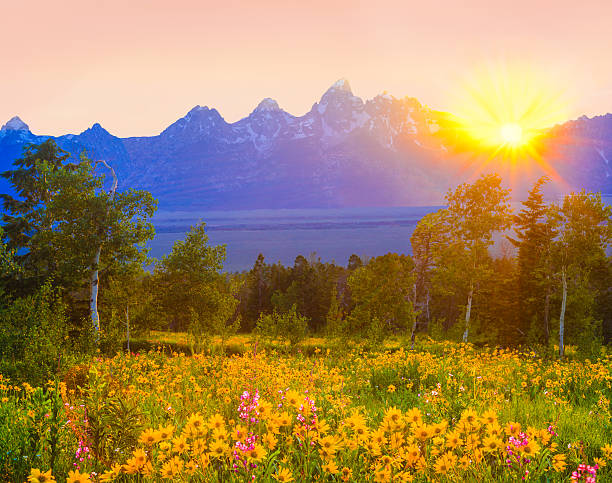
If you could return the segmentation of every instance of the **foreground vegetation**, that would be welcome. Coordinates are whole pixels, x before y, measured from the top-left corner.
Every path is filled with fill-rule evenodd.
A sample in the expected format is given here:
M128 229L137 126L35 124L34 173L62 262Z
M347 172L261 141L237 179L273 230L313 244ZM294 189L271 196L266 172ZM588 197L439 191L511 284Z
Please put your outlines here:
M547 360L529 354L500 349L474 349L471 345L427 340L417 341L415 352L406 349L410 340L393 338L382 351L367 351L361 346L313 340L293 350L283 344L250 337L234 337L225 345L235 355L166 353L161 348L138 354L124 353L70 368L59 381L41 389L4 380L0 386L0 450L3 455L0 479L10 481L49 481L52 476L59 481L156 481L167 478L177 481L305 481L566 481L581 472L584 479L596 473L598 482L611 477L612 453L611 407L612 361L609 355L597 361Z
M366 260L352 254L346 267L298 255L293 266L269 265L261 254L248 273L224 274L225 246L210 246L203 222L196 225L160 260L148 260L145 243L155 235L150 220L157 203L147 191L117 190L119 180L111 166L82 157L77 165L51 141L27 148L13 170L2 174L12 185L13 195L1 194L4 211L0 228L0 480L7 481L225 481L552 481L612 479L607 462L612 458L611 380L612 300L612 209L595 193L571 193L560 203L545 203L542 192L546 179L537 181L519 213L511 214L510 193L498 175L485 175L446 194L447 207L422 218L411 237L412 256L392 253ZM494 234L507 230L506 242L514 247L496 259L490 254ZM98 171L102 167L112 175L111 184Z

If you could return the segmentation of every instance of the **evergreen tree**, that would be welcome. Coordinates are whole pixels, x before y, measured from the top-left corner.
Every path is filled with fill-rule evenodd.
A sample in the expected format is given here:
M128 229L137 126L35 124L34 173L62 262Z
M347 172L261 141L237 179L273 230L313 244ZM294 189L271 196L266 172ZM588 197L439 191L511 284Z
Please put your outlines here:
M25 148L23 157L14 162L15 169L4 172L0 175L9 180L16 195L0 194L4 210L2 217L4 233L7 248L16 252L15 259L22 269L21 283L12 287L16 294L21 295L32 293L48 278L53 275L57 277L54 257L52 255L52 247L40 245L34 249L32 245L36 236L42 232L51 230L56 221L47 209L47 204L53 199L54 192L48 175L63 170L75 170L77 165L66 163L70 154L60 149L54 140L50 139L39 145L30 145Z
M411 294L414 281L414 265L411 258L407 256L391 253L374 258L366 265L354 271L349 278L349 282L355 306L348 320L350 332L355 335L370 337L376 339L382 338L387 334L403 331L412 326L415 315L414 309L411 299Z
M530 192L527 200L523 202L523 209L513 217L515 237L506 237L518 250L518 262L517 285L519 308L519 314L517 336L521 341L525 342L528 333L541 334L538 341L547 344L550 336L550 304L552 292L551 265L551 244L555 234L549 215L549 207L544 201L541 189L544 184L549 181L547 177L542 177L536 183Z
M349 257L348 261L347 268L350 272L351 271L355 270L363 266L363 263L361 259L358 255L354 254L353 254Z
M331 293L329 309L326 318L326 332L329 337L341 337L345 332L344 313L338 299L338 293L336 287L334 286Z
M504 346L516 346L526 339L518 330L520 313L518 309L519 299L516 288L517 272L517 263L515 258L505 256L491 260L492 275L483 287L479 298L478 305L479 332L476 336L478 342L495 345L500 344Z

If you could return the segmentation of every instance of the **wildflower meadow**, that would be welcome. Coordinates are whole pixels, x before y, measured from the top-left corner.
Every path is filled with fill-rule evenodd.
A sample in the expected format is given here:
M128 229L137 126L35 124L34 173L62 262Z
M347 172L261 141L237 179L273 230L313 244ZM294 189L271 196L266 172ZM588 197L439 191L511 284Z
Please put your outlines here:
M542 177L533 187L520 212L513 214L510 193L498 174L485 175L446 194L447 207L428 214L417 223L411 237L412 255L392 253L364 259L353 253L345 266L298 254L292 267L268 263L260 253L250 271L224 273L226 245L210 246L205 223L199 222L149 269L145 242L155 234L149 220L156 207L151 194L144 191L109 192L86 157L78 166L62 165L67 155L51 140L26 152L17 169L4 174L26 199L4 198L12 213L0 245L0 480L14 483L175 481L190 482L369 482L612 481L612 290L612 259L606 250L612 245L612 206L605 205L599 193L581 192L565 196L561 205L544 201ZM517 250L493 258L494 235L513 230L506 240ZM94 218L81 224L84 213Z
M365 349L362 345L319 339L307 340L293 348L247 336L235 337L226 346L195 355L165 349L161 344L148 351L93 358L90 363L71 367L55 380L37 388L3 378L0 385L0 480L19 482L200 481L204 482L287 481L443 481L612 481L612 439L611 408L612 360L609 355L595 360L547 360L530 353L422 339L411 351L402 337L389 340L379 350Z

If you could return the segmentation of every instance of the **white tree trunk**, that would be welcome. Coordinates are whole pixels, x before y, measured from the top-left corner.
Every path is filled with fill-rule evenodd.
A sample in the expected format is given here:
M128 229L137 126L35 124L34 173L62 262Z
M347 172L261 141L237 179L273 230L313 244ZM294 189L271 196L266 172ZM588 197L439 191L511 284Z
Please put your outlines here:
M473 284L471 284L469 293L468 294L468 300L466 309L465 322L465 330L463 334L463 339L462 337L463 342L468 342L469 326L471 310L473 295Z
M411 333L411 350L414 350L415 339L415 335L417 326L417 315L413 313L413 321ZM414 307L416 310L417 302L417 286L416 281L413 286L414 300Z
M92 261L92 271L90 285L90 314L97 342L99 339L99 329L100 331L99 315L97 306L97 302L99 287L99 267L102 245L102 241L101 239ZM94 163L94 170L97 163L102 163L105 167L111 171L113 178L113 184L110 193L110 202L114 201L114 196L117 188L118 182L116 174L114 170L106 161L101 160ZM101 232L107 228L104 226L99 228ZM107 209L107 216L110 209L110 203Z
M426 297L426 304L427 324L427 330L429 330L430 320L430 314L429 303L430 297L429 288L427 288Z
M93 269L91 274L90 289L90 311L94 332L97 338L100 330L98 309L97 308L97 303L99 283L98 275L99 275L98 267L101 253L101 244L97 249L92 263Z
M126 325L127 345L127 351L129 354L130 350L130 334L129 315L129 305L130 304L126 305Z
M559 324L560 322L559 331L559 352L560 358L564 358L564 321L566 308L567 290L567 278L565 266L562 270L562 289L563 287L561 310Z

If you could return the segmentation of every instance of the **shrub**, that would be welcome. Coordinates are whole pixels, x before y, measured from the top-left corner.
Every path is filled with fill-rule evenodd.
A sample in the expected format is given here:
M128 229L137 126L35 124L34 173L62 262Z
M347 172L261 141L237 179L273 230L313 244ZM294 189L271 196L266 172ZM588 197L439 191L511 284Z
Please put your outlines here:
M308 318L297 314L297 309L295 304L287 313L281 313L275 311L271 314L261 314L257 322L256 328L256 332L265 337L286 339L293 346L298 343L306 337L308 326Z
M37 385L47 381L57 368L61 355L66 352L68 341L68 320L66 314L66 307L50 284L46 283L34 295L14 300L0 315L3 322L0 326L0 373L5 374L16 380L26 380Z
M0 455L0 481L25 481L31 467L43 467L51 469L54 474L67 472L70 465L70 453L64 449L73 447L75 442L63 410L63 403L58 385L56 381L55 387L41 388L33 388L27 385L20 389L12 389L7 400L0 405Z

